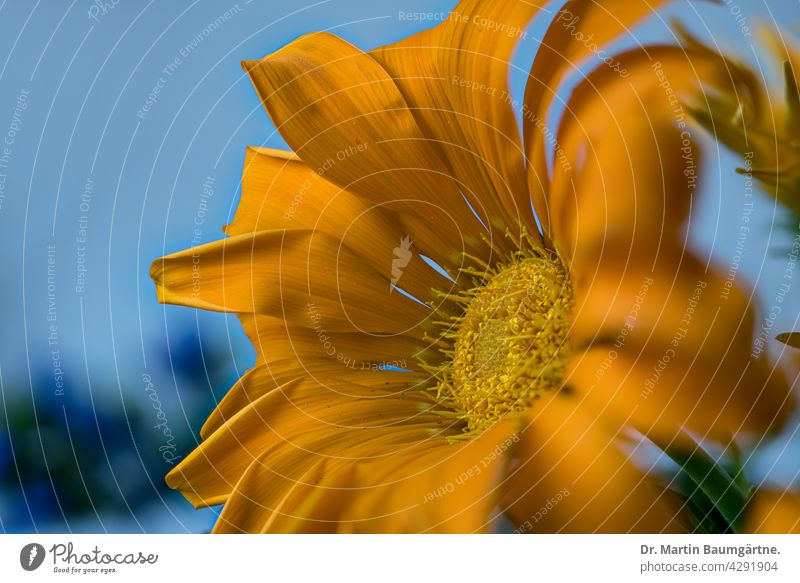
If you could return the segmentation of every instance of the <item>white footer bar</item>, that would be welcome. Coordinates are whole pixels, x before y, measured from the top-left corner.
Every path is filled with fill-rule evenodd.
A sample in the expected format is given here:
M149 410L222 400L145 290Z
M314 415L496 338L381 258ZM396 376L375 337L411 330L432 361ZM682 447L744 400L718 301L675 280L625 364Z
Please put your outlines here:
M426 535L320 536L102 535L0 535L0 581L98 580L107 581L163 581L175 576L182 582L218 580L222 583L245 580L254 576L260 581L388 582L421 583L444 581L470 582L505 581L621 581L772 581L800 581L800 536L738 536L538 535L441 536Z

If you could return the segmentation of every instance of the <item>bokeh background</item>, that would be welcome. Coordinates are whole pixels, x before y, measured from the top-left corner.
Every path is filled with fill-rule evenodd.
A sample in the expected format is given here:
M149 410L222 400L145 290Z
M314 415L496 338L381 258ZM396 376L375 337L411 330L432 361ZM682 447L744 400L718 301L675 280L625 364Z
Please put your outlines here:
M196 510L164 485L163 476L196 445L201 423L230 386L255 360L235 317L158 304L147 270L153 258L220 237L236 206L245 145L283 146L238 61L261 57L307 31L329 30L366 49L389 43L436 23L410 14L447 12L454 0L296 0L292 2L208 0L3 0L0 4L0 256L0 532L208 532L216 517L215 509ZM751 233L741 251L737 245L745 179L735 174L738 157L709 145L705 160L703 197L696 199L691 228L694 248L725 271L736 265L736 281L756 287L763 317L771 309L796 229L766 196L756 196ZM679 18L701 37L756 62L755 37L744 34L744 25L754 32L759 22L780 23L797 33L800 5L796 0L724 0L719 4L679 1L659 17L651 18L615 48L656 40L671 40L670 18ZM783 437L761 447L747 468L756 481L785 485L799 480L800 440L794 423ZM548 18L545 12L521 43L512 75L512 94L521 100L527 73ZM800 294L793 290L775 325L776 332L797 328Z

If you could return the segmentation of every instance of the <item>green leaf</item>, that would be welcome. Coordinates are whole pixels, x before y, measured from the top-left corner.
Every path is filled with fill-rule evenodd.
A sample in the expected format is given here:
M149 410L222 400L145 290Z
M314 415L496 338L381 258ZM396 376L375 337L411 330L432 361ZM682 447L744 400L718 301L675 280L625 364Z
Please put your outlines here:
M666 454L680 466L682 473L690 479L702 493L701 497L690 497L695 505L706 498L711 505L726 521L730 532L735 533L742 532L745 510L749 496L747 489L741 483L742 471L734 471L740 481L731 476L723 467L708 455L698 444L693 450L685 448L667 447L662 447ZM700 516L701 524L705 524L707 516Z

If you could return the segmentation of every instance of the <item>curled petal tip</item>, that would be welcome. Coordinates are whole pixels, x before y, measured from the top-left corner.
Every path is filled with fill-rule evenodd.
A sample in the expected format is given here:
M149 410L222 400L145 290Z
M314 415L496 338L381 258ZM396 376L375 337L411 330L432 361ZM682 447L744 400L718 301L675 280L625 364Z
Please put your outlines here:
M788 333L782 333L776 336L776 340L794 348L800 348L800 332L790 332Z

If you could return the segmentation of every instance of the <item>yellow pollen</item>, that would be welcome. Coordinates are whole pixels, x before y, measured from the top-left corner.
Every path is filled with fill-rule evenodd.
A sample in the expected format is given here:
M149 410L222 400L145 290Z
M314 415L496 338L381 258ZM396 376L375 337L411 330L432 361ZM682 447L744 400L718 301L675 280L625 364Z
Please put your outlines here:
M527 410L538 396L561 387L569 353L569 329L571 324L572 290L569 278L560 262L540 250L518 254L513 261L495 268L477 287L465 293L471 297L465 312L455 320L455 332L442 334L452 341L452 359L439 370L437 391L441 404L454 411L465 421L467 432L481 431L506 414Z

